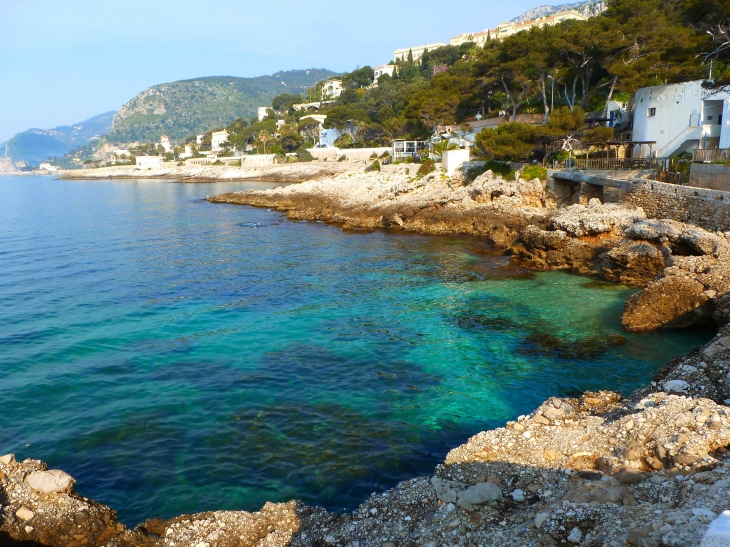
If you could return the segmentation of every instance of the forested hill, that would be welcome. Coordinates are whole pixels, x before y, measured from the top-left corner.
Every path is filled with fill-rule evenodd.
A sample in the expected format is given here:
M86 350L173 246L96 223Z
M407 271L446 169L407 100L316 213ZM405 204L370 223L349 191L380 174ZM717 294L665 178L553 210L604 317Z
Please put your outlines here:
M14 162L24 161L32 166L36 166L43 161L53 156L61 156L74 149L85 145L108 132L111 127L113 117L117 112L111 111L69 126L60 126L50 129L39 129L33 128L17 134L5 143L0 144L0 155L10 156Z
M255 115L258 107L270 105L273 98L282 93L304 93L319 81L329 78L336 73L323 69L312 69L280 72L273 75L250 78L226 77L207 77L162 84L147 89L135 97L123 107L115 117L112 130L106 137L111 143L156 142L163 133L174 139L179 139L218 127L224 127L239 118L249 119Z

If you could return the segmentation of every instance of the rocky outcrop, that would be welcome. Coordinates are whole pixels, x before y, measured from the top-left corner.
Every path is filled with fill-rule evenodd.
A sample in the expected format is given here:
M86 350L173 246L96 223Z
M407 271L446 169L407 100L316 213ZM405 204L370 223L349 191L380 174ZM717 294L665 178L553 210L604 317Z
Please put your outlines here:
M595 199L588 206L574 205L556 211L545 229L530 227L523 232L520 240L513 248L514 256L525 265L540 269L567 269L577 273L594 275L609 280L646 288L629 299L623 319L625 328L634 331L683 327L713 320L722 325L730 319L727 296L730 291L730 233L711 233L694 226L670 220L647 219L641 209L632 209L610 204L602 205Z
M321 220L353 230L365 230L383 228L432 234L465 234L486 236L499 245L510 246L529 225L545 226L544 191L539 181L508 182L488 171L468 186L454 185L445 175L435 173L421 179L401 173L359 173L347 174L287 187L268 190L231 193L209 198L211 202L274 208L285 212L289 218L304 220Z
M730 500L730 329L726 326L710 343L675 361L658 373L650 385L627 398L612 392L585 393L580 398L551 398L533 412L494 430L480 433L450 452L431 477L413 478L382 494L374 494L352 513L339 515L295 502L265 505L259 512L220 511L181 516L170 520L151 519L130 531L116 521L115 512L68 490L73 481L60 471L47 471L45 465L35 460L16 462L12 456L0 457L0 538L54 546L167 547L278 547L291 546L386 547L457 545L491 547L549 547L566 545L585 547L698 547L705 532L720 539ZM41 484L52 484L52 488L37 488Z

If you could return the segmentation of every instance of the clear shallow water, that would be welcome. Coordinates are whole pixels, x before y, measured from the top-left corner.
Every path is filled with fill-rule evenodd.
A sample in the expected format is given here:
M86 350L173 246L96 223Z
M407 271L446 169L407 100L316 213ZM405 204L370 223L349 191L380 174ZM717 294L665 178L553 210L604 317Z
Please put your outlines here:
M251 187L271 187L264 183L175 184L161 181L55 181L46 177L0 177L0 452L41 459L74 475L78 492L114 507L128 525L146 518L215 509L258 509L264 502L296 498L338 510L353 508L368 495L408 478L430 472L448 451L478 432L530 411L551 395L573 395L589 389L633 390L670 359L711 338L708 332L623 333L619 318L630 289L556 272L535 274L507 269L507 259L494 253L477 238L443 238L381 233L352 235L320 223L291 222L268 210L207 204L205 196Z

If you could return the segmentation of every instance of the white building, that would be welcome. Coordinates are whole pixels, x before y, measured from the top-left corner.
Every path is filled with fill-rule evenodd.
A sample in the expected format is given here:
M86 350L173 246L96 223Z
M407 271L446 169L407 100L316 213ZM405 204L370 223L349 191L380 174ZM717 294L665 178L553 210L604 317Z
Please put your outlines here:
M263 107L258 107L257 114L258 120L261 121L268 115L268 110L272 107L261 106Z
M203 136L204 135L197 135L196 138L196 143L199 148L201 144L202 146Z
M229 135L225 129L221 131L213 132L211 138L211 152L217 152L223 150L222 144L228 141Z
M167 135L162 135L161 138L160 144L164 149L166 153L168 153L172 151L172 146L169 139Z
M393 77L395 69L395 65L389 64L385 64L387 65L382 65L375 67L374 72L374 81L377 82L380 76L387 75Z
M421 58L426 51L431 51L440 47L446 46L447 44L439 42L438 43L434 43L407 48L399 49L394 51L394 61L404 60L404 61L408 59L409 52L412 53L413 60L416 61Z
M494 29L486 29L480 32L460 34L450 39L450 44L456 46L469 42L473 42L482 48L486 42L492 39L500 39L527 30L534 27L553 26L567 20L572 20L585 21L589 18L575 10L562 10L550 16L542 17L520 23L505 22L500 24Z
M323 100L335 99L339 97L343 91L342 82L340 79L332 79L325 82L322 87L321 94Z
M696 148L730 148L730 93L726 92L714 93L702 88L702 81L693 81L679 84L643 88L638 91L635 98L633 131L632 138L635 142L655 142L651 153L657 157L668 157ZM648 155L648 146L641 150L643 156ZM634 155L638 157L638 149Z
M185 144L184 147L184 153L181 153L179 156L180 159L184 159L192 157L193 155L192 145L190 144Z
M53 165L48 162L45 162L40 164L39 169L48 171L49 172L55 172L59 170L59 168L58 167Z
M158 168L162 167L163 163L163 158L159 156L136 156L136 163L137 167L144 169L154 168Z

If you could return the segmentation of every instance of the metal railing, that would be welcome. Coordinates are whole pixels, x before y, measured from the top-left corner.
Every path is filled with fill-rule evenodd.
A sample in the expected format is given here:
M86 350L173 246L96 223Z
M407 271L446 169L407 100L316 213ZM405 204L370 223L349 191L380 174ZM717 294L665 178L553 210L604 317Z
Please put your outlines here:
M692 155L692 162L702 162L713 163L723 161L730 161L730 149L694 149Z
M576 159L576 168L592 170L613 170L636 169L656 169L665 162L663 158L606 158L602 159Z

